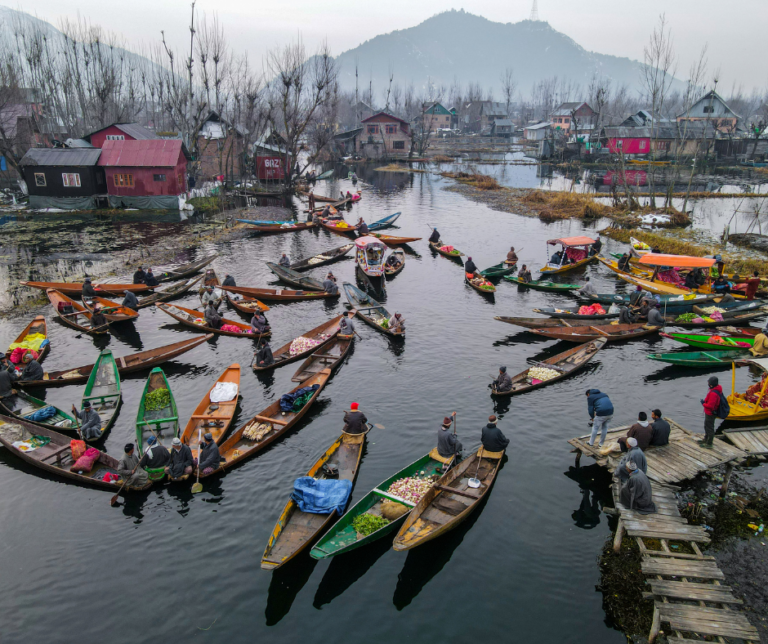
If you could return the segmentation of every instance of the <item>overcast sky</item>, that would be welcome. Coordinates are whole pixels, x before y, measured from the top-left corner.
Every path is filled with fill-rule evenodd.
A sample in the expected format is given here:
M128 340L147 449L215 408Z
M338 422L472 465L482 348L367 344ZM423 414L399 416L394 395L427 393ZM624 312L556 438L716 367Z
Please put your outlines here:
M768 87L768 74L764 65L765 29L768 24L768 0L643 0L639 2L632 0L538 0L539 17L589 50L642 60L643 49L660 13L665 12L673 34L678 61L677 76L682 79L705 43L709 45L709 75L720 69L720 88L727 94L735 82L749 91L754 87ZM216 12L235 52L246 51L258 61L268 49L296 38L299 33L312 49L326 37L336 55L379 34L413 26L441 11L460 9L500 22L516 22L529 17L533 0L478 0L465 4L453 1L435 0L423 3L410 0L390 0L384 3L342 0L197 0L198 11L211 15ZM189 33L187 29L191 0L131 0L125 4L111 0L37 0L34 4L13 7L35 12L38 17L57 25L60 18L80 14L136 44L160 40L160 29L165 31L167 39L177 46L188 46Z

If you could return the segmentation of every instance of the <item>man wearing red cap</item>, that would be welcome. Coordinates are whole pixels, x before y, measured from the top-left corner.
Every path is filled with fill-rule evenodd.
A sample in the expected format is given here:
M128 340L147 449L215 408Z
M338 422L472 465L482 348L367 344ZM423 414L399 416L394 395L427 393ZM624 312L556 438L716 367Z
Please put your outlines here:
M359 409L359 404L353 401L349 411L345 412L343 431L350 434L359 434L364 433L367 429L367 418Z
M444 458L452 458L462 450L462 445L454 433L450 431L452 422L456 415L454 411L450 417L445 417L442 426L438 431L437 442L437 450L440 456Z

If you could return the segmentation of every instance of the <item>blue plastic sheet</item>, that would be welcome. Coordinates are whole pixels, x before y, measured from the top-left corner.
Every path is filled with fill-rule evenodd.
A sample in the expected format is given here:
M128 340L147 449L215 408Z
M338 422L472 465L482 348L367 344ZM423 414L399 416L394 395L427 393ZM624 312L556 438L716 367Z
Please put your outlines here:
M32 421L36 422L40 422L50 418L56 415L56 408L51 406L47 406L37 410L31 414L25 416L26 419Z
M294 490L291 497L297 504L300 510L310 513L321 514L329 514L335 511L340 515L344 513L352 488L352 482L348 480L326 479L317 480L311 477L299 477L294 483Z

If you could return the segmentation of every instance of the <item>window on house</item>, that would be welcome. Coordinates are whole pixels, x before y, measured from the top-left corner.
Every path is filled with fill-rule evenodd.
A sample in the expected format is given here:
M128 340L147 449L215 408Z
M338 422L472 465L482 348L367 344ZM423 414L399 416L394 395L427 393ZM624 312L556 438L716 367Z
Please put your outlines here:
M401 140L397 141L393 141L393 149L398 150L404 150L405 148L405 141Z
M388 124L384 127L386 127L386 133L389 134L395 134L397 131L397 126L393 124Z
M703 111L705 113L714 113L714 106L704 106Z
M646 148L646 143L648 143L644 140L643 140L639 142L639 149L641 150L645 150Z
M125 140L125 136L123 135L107 135L105 140Z
M39 187L44 187L47 185L46 180L45 174L43 173L34 173L34 175L35 185Z
M367 129L368 134L378 134L379 132L379 126L377 125L369 125L368 124Z
M164 174L153 174L153 180L157 182L165 182L166 180L166 175Z
M133 187L134 185L133 174L116 173L113 178L115 187Z
M80 175L77 173L62 173L63 187L81 187Z

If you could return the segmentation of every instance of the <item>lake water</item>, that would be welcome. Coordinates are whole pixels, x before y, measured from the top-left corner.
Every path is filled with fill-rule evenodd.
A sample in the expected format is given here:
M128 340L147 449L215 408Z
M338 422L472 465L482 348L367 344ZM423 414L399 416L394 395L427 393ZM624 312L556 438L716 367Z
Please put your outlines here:
M471 255L481 268L498 263L513 244L523 262L539 267L546 259L547 239L596 232L573 220L546 225L538 220L490 210L443 189L451 183L431 174L367 173L363 199L350 214L371 221L401 210L399 234L425 237L407 254L405 270L387 285L386 306L405 315L409 335L400 345L361 323L355 349L331 380L304 421L279 443L224 476L204 481L204 492L193 496L188 486L165 487L133 495L113 509L110 494L49 478L0 449L0 608L3 642L253 642L298 642L487 641L617 643L627 641L607 620L599 590L598 555L613 526L606 515L590 514L589 508L605 496L589 497L597 471L588 466L575 473L567 439L587 432L586 388L608 391L616 407L615 424L632 422L640 411L657 407L687 428L703 431L701 406L708 374L667 369L644 357L648 352L672 349L673 342L656 338L607 347L586 370L563 382L496 404L486 386L502 364L513 374L526 368L527 360L547 357L572 346L541 339L493 319L495 315L529 316L534 306L573 303L569 298L519 288L503 280L493 302L463 284L462 267L428 250L429 225L438 226L444 240ZM343 413L356 400L371 421L385 427L371 432L351 501L432 448L442 417L457 410L458 434L466 449L477 446L489 413L499 414L501 428L511 440L507 459L487 500L469 520L448 535L408 553L394 553L389 539L334 559L317 562L304 555L272 574L259 568L262 551L297 476L301 476L340 433ZM164 365L184 422L223 369L235 361L243 366L238 426L292 388L293 364L257 377L250 369L252 341L221 336ZM0 341L7 345L34 313L48 316L52 351L43 365L48 371L91 363L105 343L119 356L193 337L192 333L156 309L142 310L140 320L99 341L57 323L46 306L20 317L0 320ZM233 274L239 285L264 286L274 281L264 262L277 260L283 251L295 260L345 243L325 230L264 237L197 249L197 256L217 250L216 270ZM269 314L275 348L343 311L342 298L332 303L314 302L273 306ZM134 420L146 372L124 378L124 404L105 444L108 452L119 457L124 443L134 440ZM57 253L103 252L124 242L107 221L87 224L100 243L93 246L75 223L66 238L51 227ZM591 276L601 293L622 287L604 268L592 267L567 275L568 282ZM31 262L47 262L48 246L14 242L13 221L3 225L4 245L22 247ZM81 398L82 386L42 391L47 401L66 408ZM348 259L330 267L341 281L354 279L354 262ZM178 223L153 223L158 238L178 232ZM328 184L330 195L353 188L346 180ZM740 369L736 387L744 387L756 377ZM605 240L606 251L622 250L616 242ZM192 294L178 303L195 307ZM322 278L326 267L309 274Z

